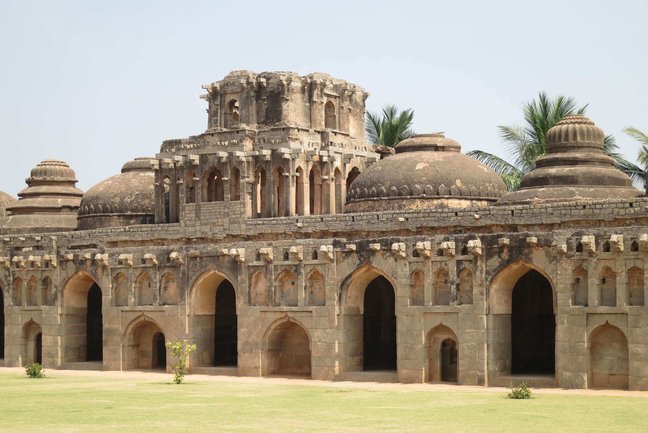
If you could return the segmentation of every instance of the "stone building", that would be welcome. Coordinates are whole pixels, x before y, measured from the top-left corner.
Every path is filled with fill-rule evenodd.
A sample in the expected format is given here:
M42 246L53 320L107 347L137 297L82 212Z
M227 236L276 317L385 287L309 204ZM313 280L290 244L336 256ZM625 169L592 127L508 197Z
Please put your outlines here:
M241 70L205 87L209 121L204 134L164 142L157 156L127 162L119 173L83 193L77 189L74 171L63 161L46 160L34 168L18 200L0 193L0 337L0 358L6 367L41 361L45 367L113 370L167 368L165 341L187 338L199 346L190 361L192 372L247 375L297 375L330 380L379 380L411 383L446 381L477 385L508 385L523 378L538 386L648 389L648 324L646 267L648 263L648 201L602 152L603 131L583 116L568 116L548 133L548 151L516 192L507 192L499 176L460 152L460 143L438 134L420 135L399 144L394 155L381 159L364 137L365 90L322 73L303 76L287 72L254 73Z

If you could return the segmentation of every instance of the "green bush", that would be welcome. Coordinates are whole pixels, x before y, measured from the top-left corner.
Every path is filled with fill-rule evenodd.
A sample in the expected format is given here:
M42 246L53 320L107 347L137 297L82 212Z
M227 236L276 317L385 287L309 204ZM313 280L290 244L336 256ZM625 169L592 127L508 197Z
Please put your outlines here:
M191 343L187 340L182 340L178 341L170 341L166 343L167 349L171 350L171 354L177 360L173 368L174 378L174 382L177 384L181 384L187 372L186 366L189 354L196 350L196 345Z
M26 367L26 375L31 378L42 378L44 375L44 370L41 364L39 363L32 363Z
M531 391L528 387L528 385L526 382L522 382L517 386L513 387L511 391L507 397L511 399L531 399Z

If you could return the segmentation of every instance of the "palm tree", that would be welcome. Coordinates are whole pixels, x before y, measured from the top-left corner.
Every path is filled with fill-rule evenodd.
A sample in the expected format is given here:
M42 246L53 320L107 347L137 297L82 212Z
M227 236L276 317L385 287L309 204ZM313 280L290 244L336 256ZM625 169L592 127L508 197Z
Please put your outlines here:
M394 147L401 141L414 135L414 131L411 128L413 120L414 114L412 109L407 109L401 112L398 109L395 105L388 105L383 108L381 115L369 112L366 113L365 128L368 140L374 144Z
M641 146L638 157L638 161L643 169L641 174L645 179L646 173L648 170L648 136L641 131L637 129L632 127L628 127L623 130L625 133L639 142ZM645 183L643 187L646 187Z
M587 105L578 108L574 99L560 95L550 100L545 92L539 92L538 99L524 104L524 118L527 124L524 128L517 126L497 126L501 137L507 145L509 154L516 159L511 163L496 155L479 150L469 151L468 155L473 157L500 174L510 191L519 188L522 177L534 168L537 159L546 153L546 137L547 131L567 115L585 113ZM638 167L625 159L617 152L618 148L612 135L606 135L602 152L614 158L616 166L630 176L635 183L643 177L643 171Z

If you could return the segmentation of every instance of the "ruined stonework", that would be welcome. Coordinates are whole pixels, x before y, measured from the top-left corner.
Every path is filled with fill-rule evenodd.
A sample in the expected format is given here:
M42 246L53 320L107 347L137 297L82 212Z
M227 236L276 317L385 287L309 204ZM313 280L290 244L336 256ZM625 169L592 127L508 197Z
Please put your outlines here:
M114 370L168 368L164 342L187 337L199 346L191 359L191 371L212 374L293 375L332 380L374 380L506 386L524 379L533 385L584 388L648 389L648 326L646 269L648 257L648 202L601 153L603 132L582 115L565 118L548 135L548 153L516 192L507 193L501 179L478 162L461 155L459 143L438 134L419 135L398 145L395 154L382 160L365 141L363 126L365 90L327 75L239 71L207 86L208 124L204 133L184 139L164 141L158 155L127 162L121 172L80 195L73 172L63 161L45 161L35 169L18 201L0 193L0 282L2 301L0 356L7 367L42 361L45 367Z

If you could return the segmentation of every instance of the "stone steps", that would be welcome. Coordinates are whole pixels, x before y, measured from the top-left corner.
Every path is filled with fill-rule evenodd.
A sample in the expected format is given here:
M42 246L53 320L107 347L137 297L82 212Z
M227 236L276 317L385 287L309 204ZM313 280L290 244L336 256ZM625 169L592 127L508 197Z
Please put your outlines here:
M398 375L396 371L358 371L356 372L347 372L343 374L339 380L345 381L366 382L391 383L398 383Z
M553 388L557 387L557 383L553 375L508 375L504 376L492 377L489 383L490 386L495 386L511 388L511 387L516 386L525 381L530 388Z
M103 370L103 362L99 361L94 362L69 362L62 365L60 369L71 370L92 370L99 371Z

